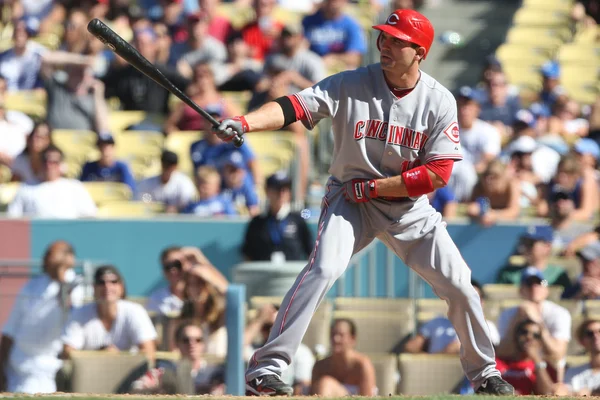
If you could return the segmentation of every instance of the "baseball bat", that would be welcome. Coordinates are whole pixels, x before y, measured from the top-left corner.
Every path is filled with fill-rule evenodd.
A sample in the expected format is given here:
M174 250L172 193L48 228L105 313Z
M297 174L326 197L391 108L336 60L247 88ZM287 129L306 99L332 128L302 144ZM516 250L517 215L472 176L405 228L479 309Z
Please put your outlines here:
M161 73L157 67L144 57L131 45L127 42L100 20L96 18L88 22L87 30L123 59L168 91L173 94L211 123L213 127L217 127L221 124L207 112L199 106ZM244 138L240 135L236 135L233 139L234 146L240 148L244 142Z

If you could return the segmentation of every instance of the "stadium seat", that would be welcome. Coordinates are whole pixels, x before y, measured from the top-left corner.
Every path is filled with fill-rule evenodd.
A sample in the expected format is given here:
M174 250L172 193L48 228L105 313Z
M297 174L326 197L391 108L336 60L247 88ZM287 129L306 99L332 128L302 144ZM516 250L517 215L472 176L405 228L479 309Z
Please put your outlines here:
M111 201L104 204L98 208L97 216L100 218L147 218L160 213L164 211L164 206L159 203L148 203L140 201Z
M66 158L77 157L81 157L81 160L91 158L90 154L97 153L97 148L96 143L98 135L93 131L83 130L57 129L52 129L52 142L62 150Z
M6 210L6 207L11 203L15 196L21 184L20 182L9 182L7 183L0 184L0 210Z
M506 43L538 45L549 48L558 48L567 38L562 29L554 29L551 27L537 27L519 26L521 25L513 27L509 30L505 41Z
M355 322L357 328L356 349L361 352L372 353L376 353L397 352L401 344L412 331L415 326L414 318L409 313L393 312L371 311L334 311L333 318L348 318Z
M191 158L190 149L191 145L195 142L202 139L203 134L199 131L177 131L169 134L164 141L164 147L178 154L179 160L179 169L183 172L189 175L193 175L193 163Z
M460 359L458 355L435 354L411 354L405 353L399 355L399 366L400 380L398 394L407 395L431 395L447 393L451 393L456 386L464 379L464 375Z
M495 54L499 61L504 65L511 62L522 65L525 61L529 65L541 66L552 57L552 52L546 48L542 47L536 47L533 45L526 45L510 43L504 43L498 47Z
M534 26L566 26L569 22L569 13L567 12L534 8L522 7L516 11L513 17L513 25Z
M565 13L569 13L573 6L573 2L570 0L523 0L522 5L523 8L534 9L539 9L557 11Z
M150 159L159 157L161 153L164 142L164 137L161 133L152 131L123 131L115 136L116 148L117 157L130 161L134 159Z
M109 128L112 133L117 134L122 131L126 130L130 126L140 122L147 118L146 112L142 111L110 111L109 116Z
M0 165L0 184L9 182L12 178L12 173L10 168L4 165Z
M593 47L586 43L582 44L576 43L578 44L568 44L561 46L557 53L557 59L563 67L568 64L583 65L587 65L596 66L600 65L600 53L598 47Z
M11 91L6 93L5 103L7 108L17 111L20 111L32 117L42 119L46 117L46 91L24 90L22 91Z
M126 380L136 374L136 371L142 371L148 363L144 354L119 353L117 354L108 352L96 351L76 351L72 353L71 361L72 367L71 388L74 393L83 393L112 394L123 390L122 386Z
M334 309L337 311L363 311L386 312L395 312L399 314L413 314L413 303L411 298L380 298L336 297L334 300Z
M519 290L519 286L512 284L486 284L483 288L487 296L488 300L506 300L510 301L516 299L516 300L520 299ZM549 286L549 300L554 301L559 301L564 289L560 286Z
M399 381L398 363L396 356L392 354L385 354L376 353L372 354L367 354L375 369L376 383L378 390L377 396L387 396L396 395Z
M115 201L126 201L132 199L132 192L130 187L124 183L116 182L84 182L83 184L98 207L99 207L108 202Z
M433 313L437 315L446 316L448 309L448 305L444 300L433 298L421 298L417 300L417 312L428 312Z
M156 176L160 174L162 169L161 164L159 158L146 159L140 158L129 160L129 166L136 180L140 180L151 177Z

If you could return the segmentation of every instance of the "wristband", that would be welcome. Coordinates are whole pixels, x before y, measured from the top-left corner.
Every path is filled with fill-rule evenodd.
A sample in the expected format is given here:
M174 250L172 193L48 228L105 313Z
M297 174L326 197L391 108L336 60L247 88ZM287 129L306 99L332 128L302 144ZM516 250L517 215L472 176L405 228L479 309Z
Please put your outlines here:
M423 165L407 171L402 174L403 180L408 193L409 197L415 197L432 192L434 190L433 183L429 175L427 168Z
M234 117L233 119L238 121L241 123L243 131L244 134L248 132L249 132L249 124L248 124L246 119L245 116L237 116L239 117Z
M541 369L546 369L547 367L547 362L543 361L542 361L538 363L535 363L535 368L536 370Z
M369 192L369 198L377 198L378 196L377 181L374 179L367 181L367 189Z

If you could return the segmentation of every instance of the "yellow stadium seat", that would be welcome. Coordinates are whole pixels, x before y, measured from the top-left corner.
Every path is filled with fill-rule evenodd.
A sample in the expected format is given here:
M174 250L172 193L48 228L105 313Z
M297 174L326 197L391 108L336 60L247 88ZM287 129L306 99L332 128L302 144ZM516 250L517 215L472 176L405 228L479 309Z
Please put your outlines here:
M579 65L591 65L596 66L600 65L600 47L595 47L588 44L568 44L561 46L557 53L557 59L562 65L571 64L571 63Z
M242 110L246 110L249 102L252 96L252 91L245 91L241 92L237 91L225 91L220 93L225 98L238 106Z
M334 301L334 308L338 311L362 311L391 312L412 313L413 308L412 299L408 298L369 298L347 297L337 297Z
M504 64L513 61L522 63L525 62L529 65L538 65L540 66L551 58L553 52L546 48L542 48L531 45L511 44L505 43L500 45L496 51L496 55L500 62Z
M575 34L573 42L578 44L582 44L593 45L597 42L600 35L600 27L596 26L588 27L579 29Z
M573 2L570 0L523 0L522 8L527 8L549 10L557 11L565 13L569 13L573 6Z
M186 153L189 155L191 145L195 142L202 139L203 135L201 131L177 131L171 133L165 138L164 143L164 147L167 149L177 153L181 156L181 154Z
M516 11L513 17L513 25L536 26L566 26L569 22L569 13L567 12L523 7Z
M98 208L98 217L103 218L137 217L142 218L149 217L164 211L164 206L159 203L148 203L140 201L116 201L105 203Z
M118 182L82 182L97 206L100 206L108 202L115 201L124 201L131 200L132 196L131 188L126 184Z
M115 134L122 131L127 129L131 125L143 121L147 116L146 112L142 111L110 111L109 116L109 128L112 133Z
M373 364L375 370L376 380L376 385L378 389L378 396L391 396L396 394L398 383L398 368L396 356L393 354L387 354L376 353L372 354L366 354Z
M27 90L23 91L11 91L6 94L5 103L7 108L13 110L20 111L30 116L42 119L46 117L46 93L40 90Z
M506 43L539 45L550 48L558 48L567 38L563 31L559 29L553 29L550 27L539 27L517 26L513 26L508 32L506 38Z
M161 166L159 158L147 159L138 159L129 160L129 165L136 180L139 180L159 175L161 172Z
M89 154L94 152L97 148L96 143L97 139L97 135L94 131L80 130L54 129L52 132L52 140L55 145L62 150L66 157L67 158L74 158L83 159L88 158Z
M503 67L503 69L509 82L514 85L524 87L522 86L537 88L541 87L542 82L542 78L538 68L534 66L524 66L516 65L512 63L506 63Z
M10 182L6 183L0 184L0 209L4 208L11 203L15 196L21 184L20 182Z
M140 158L145 159L159 157L162 151L164 140L162 133L150 131L124 131L115 136L117 158L118 157L129 161Z
M12 173L10 168L6 166L2 165L0 165L0 184L9 182L12 178Z
M399 363L400 381L398 393L404 395L422 396L423 395L436 395L444 393L451 393L454 388L463 380L464 374L459 356L446 354L411 354L405 353L399 355Z

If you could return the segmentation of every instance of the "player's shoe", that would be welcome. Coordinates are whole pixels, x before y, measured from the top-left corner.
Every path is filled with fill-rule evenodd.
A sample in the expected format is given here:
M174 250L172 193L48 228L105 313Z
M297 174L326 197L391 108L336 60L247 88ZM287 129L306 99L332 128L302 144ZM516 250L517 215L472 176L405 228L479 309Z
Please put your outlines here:
M293 388L284 383L279 377L279 376L271 374L272 375L264 375L247 382L246 383L246 396L291 396L293 393Z
M507 396L514 395L514 390L513 386L508 383L501 378L497 376L493 376L484 381L477 390L476 394L490 395L501 396Z

